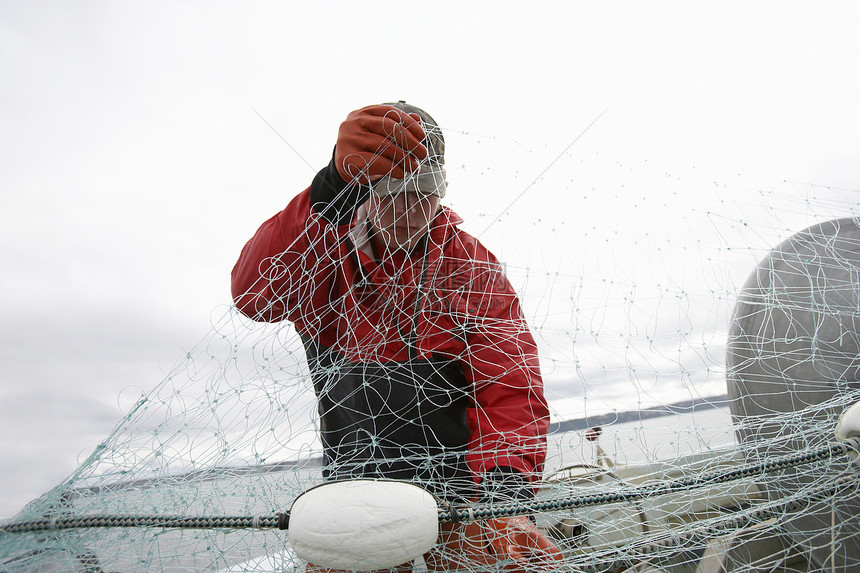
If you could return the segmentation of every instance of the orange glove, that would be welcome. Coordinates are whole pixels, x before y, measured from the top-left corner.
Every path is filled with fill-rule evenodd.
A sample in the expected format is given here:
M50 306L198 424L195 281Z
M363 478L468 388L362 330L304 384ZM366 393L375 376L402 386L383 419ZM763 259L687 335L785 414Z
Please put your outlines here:
M508 560L513 561L505 567L507 571L527 573L538 571L550 571L559 566L563 556L561 552L550 539L545 536L528 517L522 516L487 520L484 524L485 534L488 539L490 551L500 560Z
M484 521L464 522L452 524L442 524L438 544L424 558L427 569L433 572L466 571L481 573L504 571L512 573L546 573L557 570L561 571L563 555L550 539L543 535L528 517L512 517Z
M421 143L425 136L418 114L408 114L391 106L381 105L373 105L351 112L340 126L334 157L336 170L343 180L348 181L355 179L360 183L366 185L388 175L396 179L404 179L407 173L417 171L419 161L427 157L427 148Z

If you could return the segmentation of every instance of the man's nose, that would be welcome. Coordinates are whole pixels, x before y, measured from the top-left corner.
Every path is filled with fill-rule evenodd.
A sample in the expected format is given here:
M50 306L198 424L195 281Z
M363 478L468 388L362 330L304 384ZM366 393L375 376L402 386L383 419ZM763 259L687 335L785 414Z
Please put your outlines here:
M415 195L407 199L407 206L408 212L413 212L421 208L421 197Z
M414 212L421 206L421 198L417 194L405 192L401 194L401 199L400 203L405 212L409 213Z

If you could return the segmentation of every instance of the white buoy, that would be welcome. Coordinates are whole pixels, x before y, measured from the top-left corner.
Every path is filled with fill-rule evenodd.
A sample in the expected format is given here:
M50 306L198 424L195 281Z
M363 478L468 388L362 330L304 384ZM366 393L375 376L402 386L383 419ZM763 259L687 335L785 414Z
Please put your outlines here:
M835 431L835 435L838 440L843 442L849 440L853 440L855 447L860 445L860 401L845 410L839 418ZM860 458L856 450L849 449L848 454L854 463L860 463Z
M358 571L366 571L392 567L417 559L434 546L438 535L438 508L434 497L421 488L405 482L357 480L325 484L307 491L295 500L290 513L289 534L290 544L298 556L320 567Z
M846 409L839 418L835 432L836 438L840 441L844 441L849 438L860 437L860 401Z

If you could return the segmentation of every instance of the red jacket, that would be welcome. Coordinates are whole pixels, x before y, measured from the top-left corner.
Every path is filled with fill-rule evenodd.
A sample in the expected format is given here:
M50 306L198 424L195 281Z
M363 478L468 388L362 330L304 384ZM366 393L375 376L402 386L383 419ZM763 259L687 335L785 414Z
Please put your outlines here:
M286 319L294 323L305 344L320 405L321 427L328 463L352 463L360 475L388 473L387 477L415 477L398 472L407 452L446 455L455 450L464 456L467 475L477 483L493 468L513 468L532 481L539 479L545 459L549 414L543 391L536 346L514 292L495 257L478 240L456 227L463 221L444 206L433 221L425 243L394 261L386 256L381 264L353 245L356 221L338 225L322 217L309 189L296 196L285 209L264 223L244 248L232 272L232 294L239 310L254 320L272 322ZM370 458L388 458L391 464L367 469ZM440 477L447 479L462 477L462 468ZM357 453L356 442L362 442L363 453Z

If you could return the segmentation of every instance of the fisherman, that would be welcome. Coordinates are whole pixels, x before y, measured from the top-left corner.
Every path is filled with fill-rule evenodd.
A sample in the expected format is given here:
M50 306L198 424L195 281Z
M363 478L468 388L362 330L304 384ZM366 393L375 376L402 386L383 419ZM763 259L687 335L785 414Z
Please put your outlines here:
M536 347L515 293L496 258L478 240L460 229L461 218L440 203L447 190L444 135L432 117L421 109L401 101L354 110L341 125L331 161L283 210L264 223L245 246L232 272L232 294L239 310L256 321L292 321L303 341L318 402L325 480L381 478L413 482L450 503L528 501L543 470L549 419ZM478 570L506 563L512 572L552 566L562 555L527 516L443 526L438 545L424 559L430 570Z

